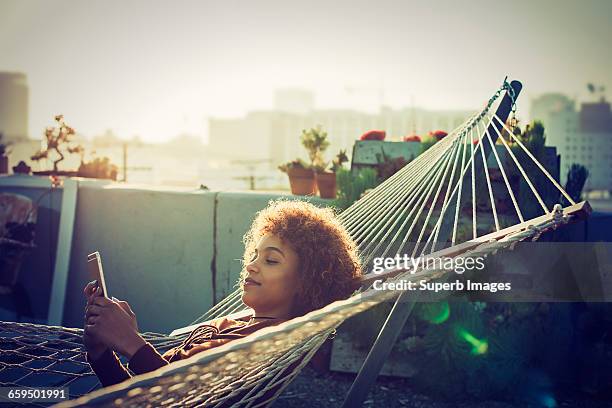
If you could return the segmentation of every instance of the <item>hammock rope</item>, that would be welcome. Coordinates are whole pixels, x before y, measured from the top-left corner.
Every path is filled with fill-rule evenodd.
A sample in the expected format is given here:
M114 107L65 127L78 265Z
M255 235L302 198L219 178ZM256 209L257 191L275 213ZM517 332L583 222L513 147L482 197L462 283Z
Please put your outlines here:
M233 389L234 395L238 395L240 389L247 386L246 382L233 382L228 379L240 379L248 373L260 373L256 381L276 375L283 366L282 351L287 350L294 358L311 347L310 352L314 352L314 344L324 341L331 327L336 327L343 321L384 301L392 301L398 294L388 291L379 291L370 287L362 293L343 301L338 301L321 309L280 325L263 329L244 339L237 340L220 347L206 351L185 360L105 389L96 391L80 399L59 405L65 407L83 404L90 406L120 406L124 404L136 405L149 403L155 405L171 400L180 402L183 391L188 390L198 397L203 406L220 406L229 399L230 395L222 395L221 390ZM536 225L498 240L487 241L464 253L462 257L486 255L498 250L510 247L513 243L523 240L567 222L570 217L564 216L551 218ZM413 274L409 272L400 273L388 281L393 283L401 280L414 281L425 278L432 280L447 277L447 270L427 271L421 270ZM248 405L276 384L259 384L260 390L257 395L241 400L247 406L264 406L265 402L259 401L257 405ZM277 370L266 374L265 369L274 366ZM283 362L287 363L292 360L288 356ZM263 348L267 353L260 353Z
M510 96L513 112L516 103L512 87L505 80L503 85L489 100L484 108L340 214L339 219L356 242L366 271L376 257L408 254L417 255L448 253L455 257L479 256L514 246L517 241L534 238L571 220L573 210L556 205L551 212L529 178L509 145L511 139L553 186L576 208L575 203L549 173L517 138L500 117L490 112L504 91ZM142 405L157 406L228 406L254 407L270 405L342 322L382 302L396 300L398 292L374 290L374 278L382 278L388 282L445 279L449 272L427 270L407 271L396 268L377 276L367 274L361 289L348 298L276 326L264 328L249 336L171 364L154 372L140 375L116 385L93 391L100 386L84 358L82 330L21 323L0 322L0 386L23 386L47 379L46 385L70 387L71 398L82 397L57 405L62 407ZM236 289L223 300L193 321L192 325L249 309L242 303L240 290ZM544 213L526 222L512 185L518 186L517 179L525 181L541 206ZM157 333L146 333L142 335L161 353L182 343L189 333L171 336ZM495 139L500 141L517 168L507 168L496 149ZM506 199L497 190L507 191L513 207L512 215L500 210L495 204ZM489 169L496 162L505 184L496 190ZM481 189L490 209L479 209L477 197ZM461 234L460 226L470 225L471 234ZM496 161L486 152L484 138ZM506 233L504 228L518 227ZM503 133L510 135L507 142Z

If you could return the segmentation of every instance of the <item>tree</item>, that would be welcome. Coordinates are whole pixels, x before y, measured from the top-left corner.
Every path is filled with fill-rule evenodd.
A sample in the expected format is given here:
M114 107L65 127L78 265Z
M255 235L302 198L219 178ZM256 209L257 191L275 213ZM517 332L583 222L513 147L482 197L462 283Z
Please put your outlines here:
M323 157L323 153L330 144L327 138L327 132L324 131L320 125L316 127L308 130L304 129L301 136L301 142L307 151L311 163L310 163L313 168L318 168L322 169L326 167Z
M567 179L565 189L571 198L576 202L580 201L583 188L586 183L589 173L588 169L584 166L579 164L574 164L571 165L567 175ZM563 196L564 203L569 204Z
M543 157L546 138L545 134L545 129L541 121L535 120L526 126L525 130L521 136L521 140L525 145L526 148L539 160Z
M58 173L58 163L65 159L64 153L73 154L83 154L84 150L83 146L79 145L71 146L72 139L76 131L65 123L63 115L56 115L54 120L58 123L56 127L48 127L45 132L46 142L46 149L42 149L31 156L31 160L37 161L48 157L50 152L53 151L60 157L53 163L53 171Z

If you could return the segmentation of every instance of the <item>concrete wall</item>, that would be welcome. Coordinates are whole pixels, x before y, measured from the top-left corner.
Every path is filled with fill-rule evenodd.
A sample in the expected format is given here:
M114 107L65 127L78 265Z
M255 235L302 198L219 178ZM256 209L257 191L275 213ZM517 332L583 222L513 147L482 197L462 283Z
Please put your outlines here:
M128 301L137 315L140 330L166 333L190 323L231 292L239 276L243 251L242 237L249 227L257 211L265 207L270 200L282 197L293 199L305 199L297 196L263 193L235 192L215 192L196 190L176 190L79 179L75 219L64 310L63 325L69 327L82 327L85 302L82 289L90 279L86 266L86 255L98 250L101 254L110 295ZM60 218L62 188L52 192L52 206L47 207L42 201L36 240L37 250L29 255L23 266L21 279L36 310L34 321L45 321L48 309ZM0 178L0 191L24 194L34 199L50 188L45 179L35 177L9 176ZM319 205L326 205L330 202L315 197L306 199ZM17 185L30 183L27 187Z
M83 319L84 298L81 290L90 279L85 262L87 254L97 250L101 253L109 294L123 300L127 300L137 315L141 330L165 332L177 326L187 325L213 304L211 269L213 232L214 192L177 192L122 188L112 185L103 188L93 185L81 185L79 189L69 274L64 311L64 325L81 327Z

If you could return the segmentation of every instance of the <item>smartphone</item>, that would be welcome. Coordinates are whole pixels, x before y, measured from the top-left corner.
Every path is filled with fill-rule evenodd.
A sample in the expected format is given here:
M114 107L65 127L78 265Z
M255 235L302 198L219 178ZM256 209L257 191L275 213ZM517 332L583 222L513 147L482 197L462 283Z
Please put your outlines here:
M108 299L108 295L105 281L100 253L97 251L92 253L87 256L87 263L89 272L92 278L97 280L98 284L102 291L102 295Z

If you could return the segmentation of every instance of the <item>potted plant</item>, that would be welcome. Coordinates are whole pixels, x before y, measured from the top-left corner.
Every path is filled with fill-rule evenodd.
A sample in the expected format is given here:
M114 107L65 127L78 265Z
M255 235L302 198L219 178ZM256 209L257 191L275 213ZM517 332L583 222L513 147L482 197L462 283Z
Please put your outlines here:
M8 172L8 147L10 144L10 142L3 143L2 140L4 136L0 131L0 174L7 174Z
M327 138L327 132L324 131L320 125L319 125L314 128L302 131L301 142L304 147L307 151L310 161L310 166L313 170L313 177L315 180L315 190L316 188L316 172L322 172L326 168L326 164L323 159L323 154L330 144Z
M291 190L293 194L304 195L314 195L317 191L314 168L326 168L322 154L329 145L327 138L327 132L323 131L320 125L309 130L303 129L301 137L301 142L307 151L310 161L309 165L305 164L300 158L279 166L280 170L287 173L290 180Z
M57 123L57 127L48 127L45 132L46 142L46 148L42 149L34 154L30 160L38 161L49 157L49 153L54 152L58 157L54 162L52 171L39 171L33 173L36 175L53 175L76 176L77 171L58 171L58 163L65 159L65 154L82 154L84 150L81 145L71 145L73 136L75 135L74 129L65 123L63 115L58 115L54 117Z
M329 142L327 138L327 132L323 131L319 124L317 127L302 131L301 142L307 151L310 161L311 167L319 166L325 166L323 158L323 153L329 145Z
M278 166L278 169L288 174L292 194L299 195L316 195L316 186L313 169L307 164L300 159L297 159Z
M335 199L337 194L336 172L343 167L343 163L348 162L348 158L346 154L346 150L341 150L332 161L330 171L325 171L325 168L317 167L316 170L316 182L321 198L330 199Z

